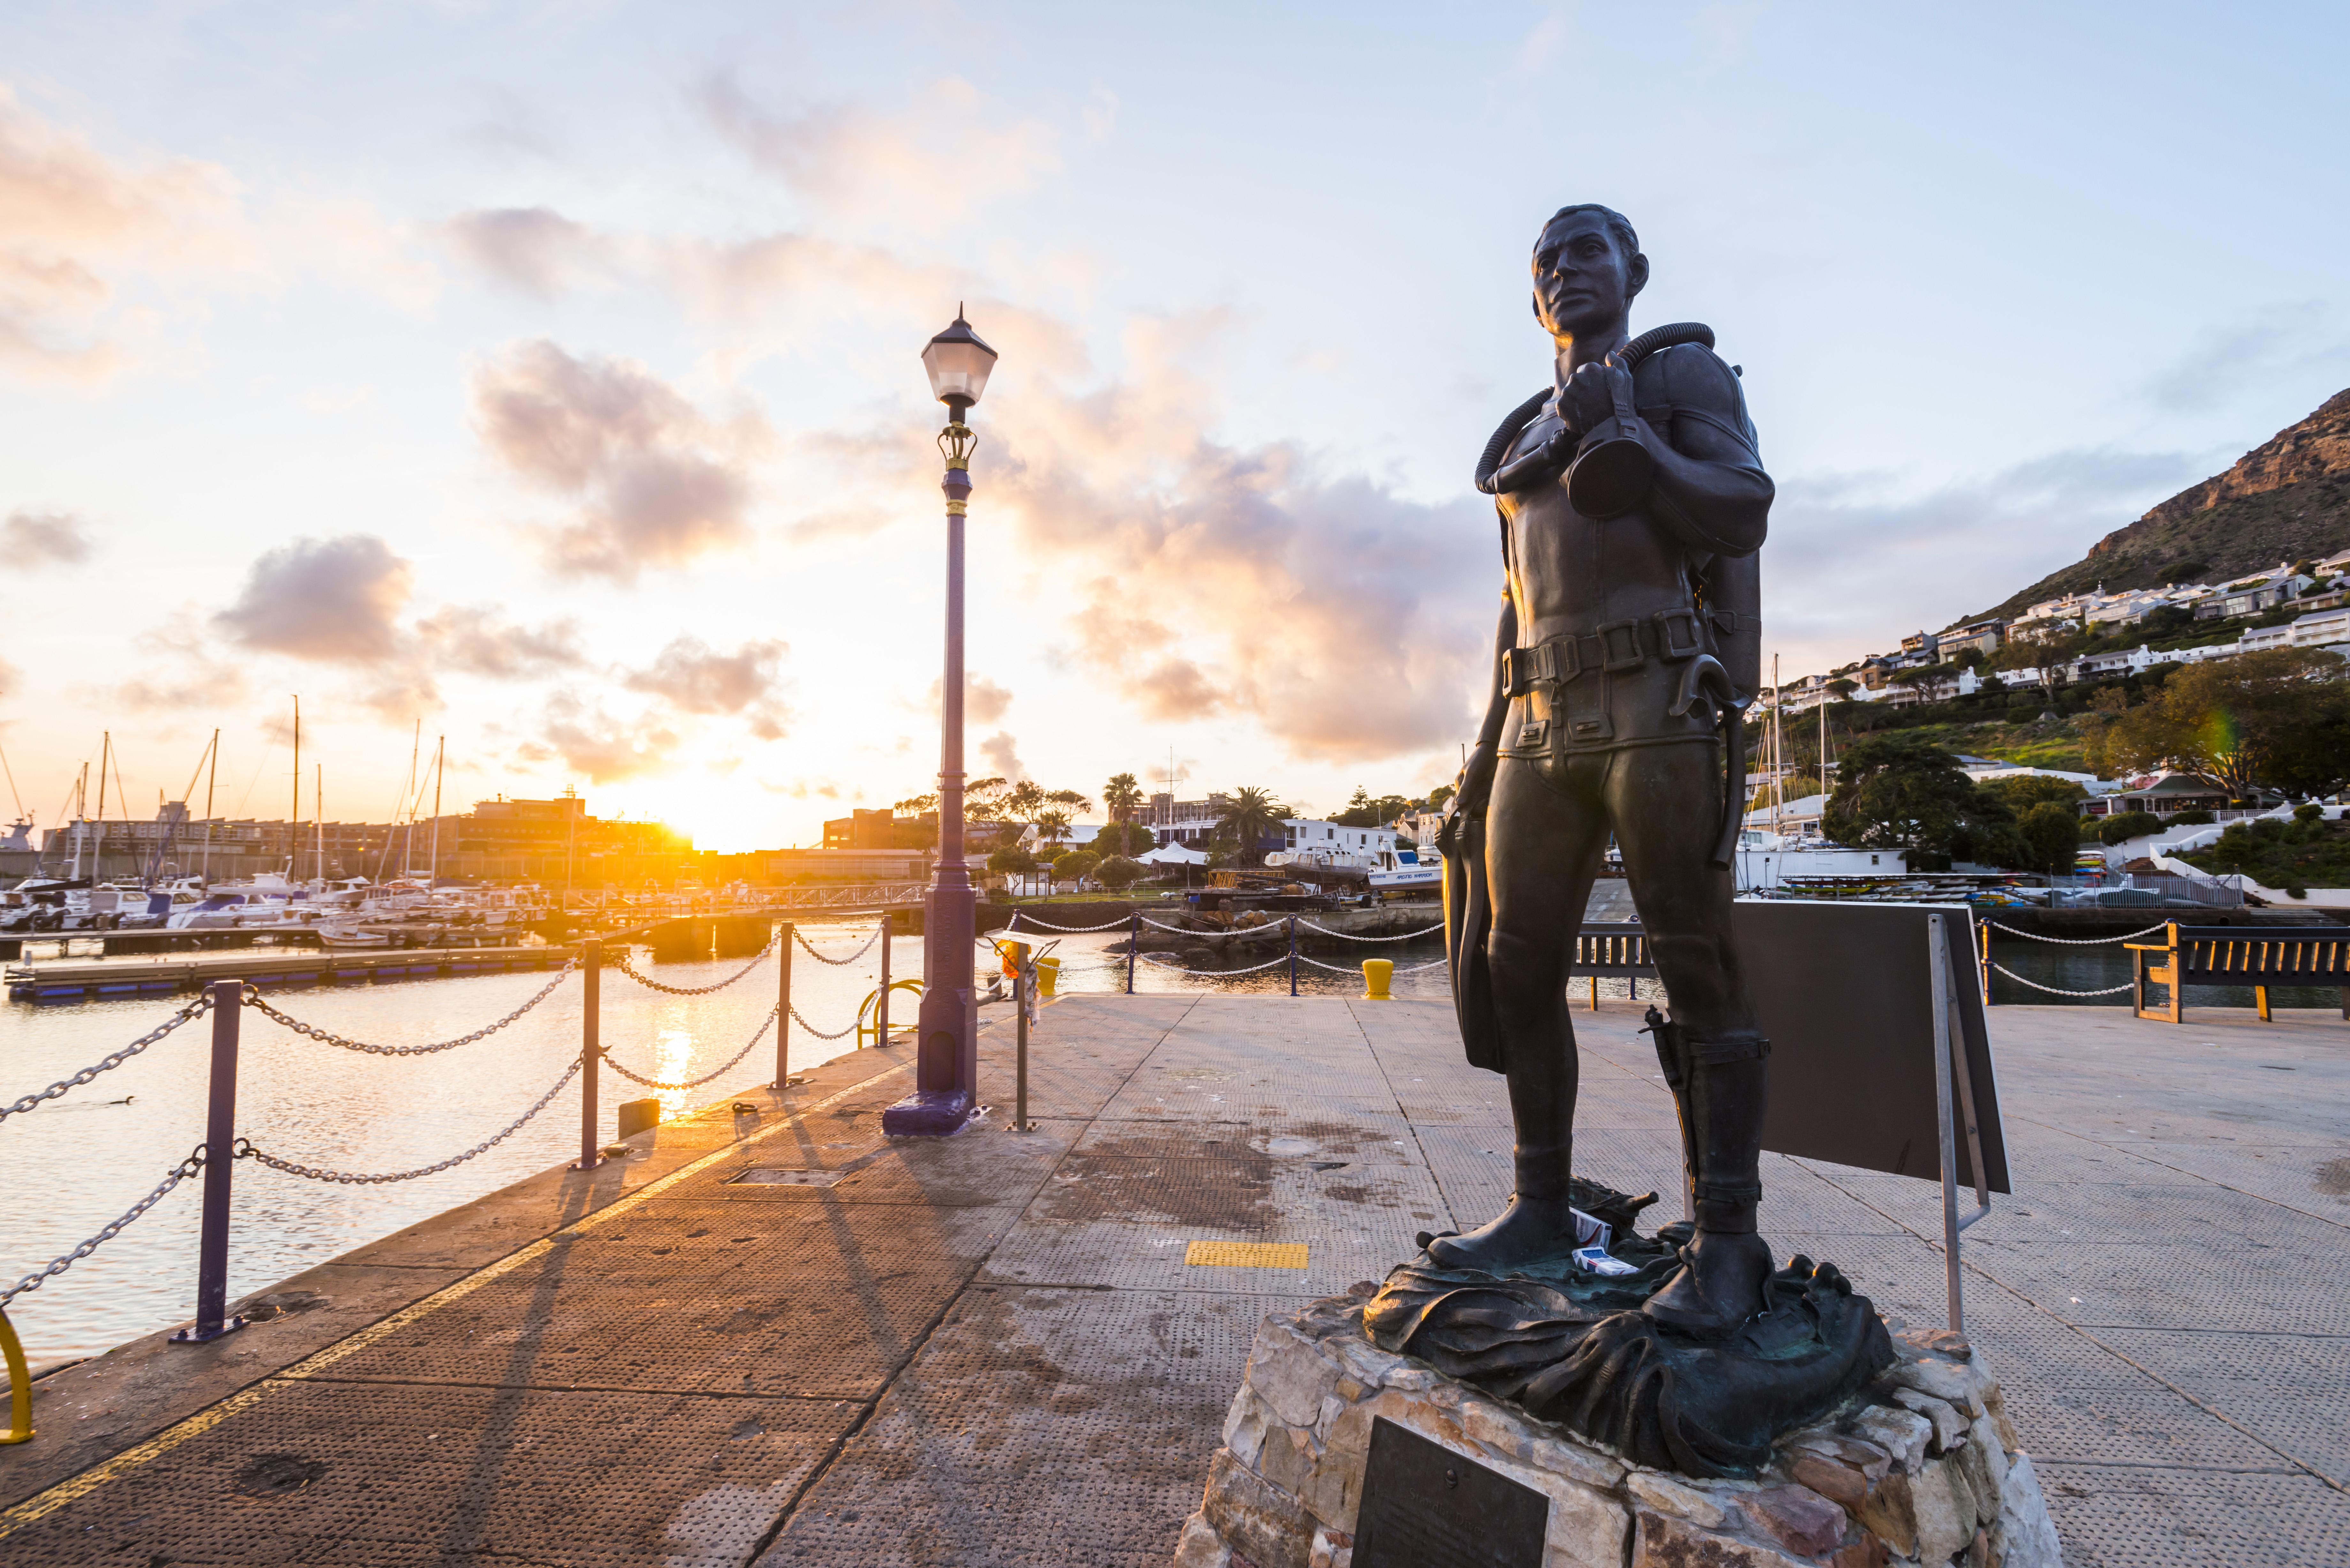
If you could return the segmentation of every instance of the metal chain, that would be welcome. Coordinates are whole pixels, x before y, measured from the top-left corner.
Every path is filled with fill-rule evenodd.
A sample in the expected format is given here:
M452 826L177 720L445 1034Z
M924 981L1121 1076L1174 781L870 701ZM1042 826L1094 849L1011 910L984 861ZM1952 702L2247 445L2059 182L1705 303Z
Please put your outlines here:
M2130 991L2134 982L2127 982L2114 987L2092 991L2073 991L2047 986L2017 974L1994 961L1988 965L1991 969L2012 981L2035 990L2053 994L2075 997L2095 997L2110 995Z
M2106 945L2127 941L2163 930L2168 922L2149 927L2138 931L2120 936L2100 939L2064 939L2043 935L2009 927L1995 922L1984 921L1986 928L2005 934L2056 945Z
M1417 931L1391 936L1367 936L1331 930L1309 921L1299 919L1296 923L1304 929L1315 931L1325 935L1359 942L1392 942L1416 940L1443 930L1444 927L1440 923Z
M823 963L838 966L845 966L855 962L879 940L884 926L878 924L873 931L858 950L843 958L833 958L820 952L808 942L806 935L795 927L793 935L801 948L811 957Z
M809 1023L797 1011L795 1005L790 1009L790 1017L811 1035L822 1040L836 1040L847 1036L858 1025L854 1023L839 1031L827 1033Z
M1121 917L1099 926L1081 928L1074 928L1054 925L1037 919L1023 909L1015 909L1011 919L1010 929L1016 930L1022 919L1025 918L1034 925L1045 930L1063 934L1089 934L1128 926L1135 917Z
M1287 962L1289 955L1284 953L1260 964L1231 971L1199 971L1178 966L1170 969L1169 964L1159 961L1159 955L1145 953L1137 956L1144 961L1151 961L1163 971L1212 977L1250 973Z
M8 1106L0 1107L0 1120L29 1110L48 1100L57 1098L76 1087L86 1085L104 1073L119 1066L174 1031L210 1010L213 1006L213 994L208 989L195 1001L182 1008L161 1025L85 1069L38 1092L23 1096Z
M603 1063L624 1077L639 1085L660 1090L677 1091L699 1087L711 1082L733 1068L756 1046L776 1017L776 1010L771 1008L748 1043L734 1057L702 1077L681 1083L666 1083L639 1075L620 1064L607 1052L602 1054Z
M187 1158L172 1169L161 1183L116 1220L69 1251L51 1261L48 1264L26 1275L0 1293L0 1309L4 1309L16 1295L39 1288L47 1279L59 1275L137 1220L184 1180L198 1172L205 1163L208 1152L201 1143Z
M672 995L689 996L708 994L723 990L745 977L759 967L775 946L775 938L771 935L770 941L755 954L745 968L727 979L708 986L697 987L676 987L657 981L638 971L623 953L616 954L611 961L623 973L650 990Z
M377 1174L347 1173L300 1165L264 1152L244 1138L237 1139L233 1157L239 1158L250 1158L269 1168L297 1177L342 1184L376 1184L401 1181L435 1174L473 1158L506 1139L547 1106L581 1069L582 1058L575 1058L559 1079L523 1115L497 1134L464 1152L432 1165L405 1171Z
M547 985L509 1014L469 1034L437 1044L408 1047L376 1044L346 1038L296 1019L268 1003L256 986L246 985L243 1003L296 1033L335 1046L361 1053L391 1056L404 1056L432 1054L475 1043L505 1028L547 999L573 972L580 961L575 956Z

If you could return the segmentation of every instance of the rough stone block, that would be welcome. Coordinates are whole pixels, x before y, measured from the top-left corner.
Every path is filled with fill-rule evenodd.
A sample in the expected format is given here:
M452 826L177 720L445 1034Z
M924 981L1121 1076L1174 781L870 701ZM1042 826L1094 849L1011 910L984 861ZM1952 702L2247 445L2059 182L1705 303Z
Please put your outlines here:
M1232 1551L1251 1560L1259 1568L1308 1568L1313 1524L1299 1499L1240 1465L1228 1450L1220 1449L1212 1460L1201 1513Z
M1353 1539L1347 1532L1323 1527L1315 1532L1309 1560L1309 1568L1351 1568Z
M1934 1431L1930 1423L1914 1412L1882 1405L1866 1407L1851 1422L1854 1435L1887 1449L1901 1469L1914 1474L1924 1467L1926 1447Z
M1280 1421L1249 1385L1243 1382L1231 1407L1222 1432L1223 1444L1243 1464L1254 1469L1268 1430L1282 1429Z
M1742 1500L1742 1509L1757 1529L1794 1552L1805 1556L1816 1556L1834 1549L1845 1536L1847 1515L1841 1506L1804 1486L1794 1485L1760 1490Z
M1905 1557L1916 1552L1918 1524L1910 1477L1901 1470L1890 1470L1874 1485L1856 1513L1861 1527L1886 1541L1894 1550Z
M1899 1405L1926 1417L1934 1427L1934 1435L1929 1449L1929 1456L1949 1451L1963 1442L1970 1422L1955 1407L1945 1400L1908 1386L1892 1390L1893 1397Z
M1624 1477L1627 1467L1622 1462L1598 1449L1545 1436L1534 1441L1529 1459L1536 1468L1603 1490L1613 1489Z
M1295 1427L1311 1427L1318 1415L1321 1402L1335 1377L1312 1344L1270 1317L1261 1327L1247 1366L1246 1378L1284 1424Z
M1884 1541L1872 1534L1862 1534L1854 1541L1843 1546L1828 1559L1829 1568L1890 1568L1893 1560L1891 1552Z
M1856 1469L1872 1483L1882 1479L1893 1466L1893 1455L1875 1442L1829 1430L1817 1428L1788 1438L1783 1447L1796 1451L1813 1454Z
M1949 1459L1927 1465L1911 1485L1917 1520L1917 1554L1924 1563L1943 1564L1969 1542L1978 1524L1971 1490Z
M1908 1388L1941 1400L1964 1411L1969 1418L1981 1412L1976 1381L1969 1368L1934 1356L1899 1362L1881 1376L1880 1384L1892 1389Z
M1307 1434L1290 1428L1277 1426L1268 1431L1254 1470L1270 1482L1302 1498L1309 1487L1318 1457L1317 1449Z
M1969 1449L1976 1453L1976 1460L1983 1469L1989 1486L1979 1490L1985 1497L1997 1498L2002 1494L2011 1462L1992 1416L1988 1412L1978 1417L1970 1431Z
M1643 1508L1636 1510L1633 1541L1628 1568L1805 1568L1797 1560L1771 1548L1712 1533L1686 1521Z
M1806 1452L1789 1468L1794 1480L1852 1512L1858 1513L1869 1490L1866 1476L1839 1461Z
M1424 1392L1436 1387L1440 1376L1430 1368L1417 1366L1399 1361L1399 1365L1388 1372L1382 1380L1384 1387L1409 1392Z
M1727 1516L1721 1507L1710 1496L1679 1480L1653 1471L1634 1469L1626 1479L1626 1489L1637 1500L1661 1513L1690 1521L1710 1530L1721 1526Z
M2001 1496L2001 1515L1991 1531L1992 1547L2002 1568L2062 1568L2061 1546L2028 1454L2017 1454L2010 1467Z
M1173 1568L1230 1568L1232 1554L1214 1527L1201 1512L1195 1512L1186 1520L1173 1560Z

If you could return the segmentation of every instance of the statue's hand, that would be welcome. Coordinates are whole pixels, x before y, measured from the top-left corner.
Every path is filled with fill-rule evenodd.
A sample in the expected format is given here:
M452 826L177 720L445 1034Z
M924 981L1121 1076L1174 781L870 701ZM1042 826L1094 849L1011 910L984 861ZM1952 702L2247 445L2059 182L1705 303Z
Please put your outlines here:
M1558 399L1559 412L1579 437L1614 415L1619 386L1627 407L1634 401L1630 373L1611 356L1607 361L1584 364L1571 375Z
M1447 821L1483 815L1486 811L1498 757L1497 746L1482 742L1473 748L1457 780L1455 795L1450 805Z

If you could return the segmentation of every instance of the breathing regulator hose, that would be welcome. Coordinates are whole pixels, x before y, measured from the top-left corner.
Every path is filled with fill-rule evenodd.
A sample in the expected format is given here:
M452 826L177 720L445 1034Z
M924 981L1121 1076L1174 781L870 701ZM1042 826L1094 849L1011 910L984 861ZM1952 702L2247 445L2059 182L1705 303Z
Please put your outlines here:
M1476 489L1496 495L1523 489L1555 472L1564 457L1565 441L1577 439L1571 431L1502 468L1502 459L1524 426L1552 406L1557 389L1552 387L1528 399L1504 419L1486 445L1476 470ZM1587 496L1569 495L1587 515L1607 516L1627 508L1613 504L1632 478L1645 493L1647 473L1627 474L1623 471L1639 466L1622 448L1628 444L1644 462L1648 454L1621 427L1632 411L1624 408L1581 438L1575 467L1582 469L1585 458L1599 454L1585 487L1595 493ZM1700 323L1682 322L1661 325L1631 339L1610 358L1629 371L1652 354L1669 347L1695 342L1711 349L1716 338L1711 327ZM1586 499L1611 510L1588 512L1581 503Z

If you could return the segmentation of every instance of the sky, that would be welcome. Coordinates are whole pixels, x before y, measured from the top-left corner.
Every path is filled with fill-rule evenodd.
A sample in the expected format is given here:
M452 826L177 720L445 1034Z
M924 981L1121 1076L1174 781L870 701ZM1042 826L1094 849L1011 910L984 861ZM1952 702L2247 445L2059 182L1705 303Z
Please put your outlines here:
M293 794L287 719L301 696L305 816L320 767L328 819L382 821L411 806L411 753L446 736L446 805L578 789L598 815L664 818L722 851L816 842L824 819L934 789L944 564L937 425L918 353L961 306L1003 358L973 418L969 645L972 769L1097 794L1118 771L1188 796L1255 784L1313 813L1448 781L1475 725L1501 578L1495 524L1470 476L1492 426L1550 374L1528 304L1527 253L1552 210L1596 200L1630 217L1654 269L1632 326L1704 320L1742 380L1778 493L1763 557L1765 645L1793 679L1987 607L2350 386L2350 213L2338 199L2346 18L2340 7L1669 5L826 5L17 4L0 11L0 743L23 808L48 826L109 732L132 815L190 794L224 815L283 816Z

